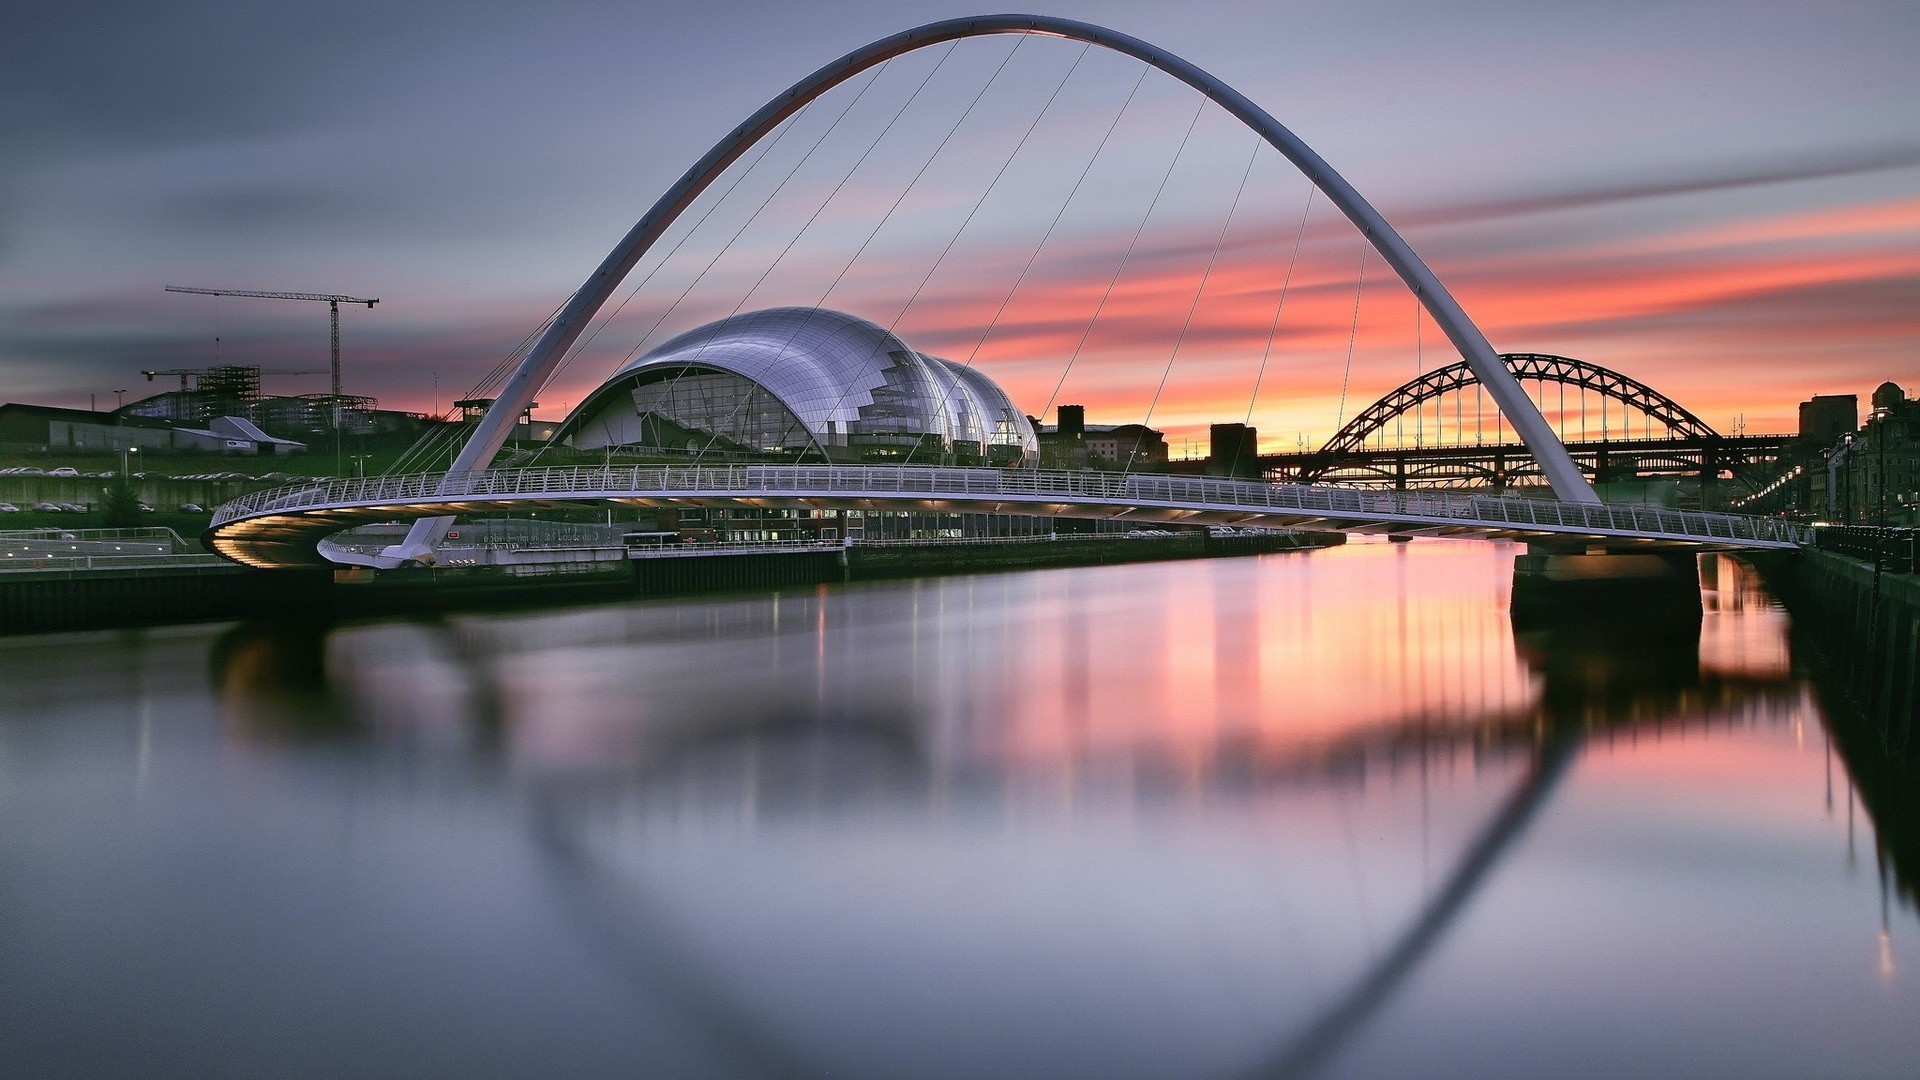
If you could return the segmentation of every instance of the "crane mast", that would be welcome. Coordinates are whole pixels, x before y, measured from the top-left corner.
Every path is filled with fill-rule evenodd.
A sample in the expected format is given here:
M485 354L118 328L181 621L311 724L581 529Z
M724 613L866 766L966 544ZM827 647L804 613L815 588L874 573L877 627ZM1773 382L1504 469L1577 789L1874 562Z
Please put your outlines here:
M377 298L365 298L335 294L229 289L216 289L167 285L164 291L204 295L327 302L330 308L331 322L330 362L331 378L331 418L336 444L336 474L341 470L340 436L342 387L339 353L341 303L363 304L370 309L379 302Z

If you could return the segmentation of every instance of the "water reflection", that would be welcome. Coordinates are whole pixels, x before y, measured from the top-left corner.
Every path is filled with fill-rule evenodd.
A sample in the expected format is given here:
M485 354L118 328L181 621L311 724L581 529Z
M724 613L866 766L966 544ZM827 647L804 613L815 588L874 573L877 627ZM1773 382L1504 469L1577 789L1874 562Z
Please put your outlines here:
M1840 840L1820 815L1820 719L1788 662L1781 616L1731 560L1702 566L1711 589L1702 619L1678 628L1567 626L1515 638L1504 615L1509 552L1493 545L1433 543L1238 560L974 577L497 617L229 629L203 651L211 695L155 698L162 713L217 715L221 738L211 756L178 751L177 806L239 790L254 814L316 832L344 875L338 912L300 930L361 969L388 963L346 897L366 894L470 926L470 983L402 970L375 1000L415 1018L428 1000L431 1037L501 1042L532 1021L486 998L533 968L569 1017L616 1002L626 1027L583 1024L544 1061L507 1053L464 1063L466 1075L581 1071L585 1058L628 1053L671 1075L1615 1075L1650 1071L1635 1045L1569 1063L1551 1047L1613 1034L1644 1003L1638 1030L1669 1031L1654 1073L1732 1072L1813 993L1850 1006L1835 1024L1854 1040L1827 1072L1887 1076L1920 1049L1911 1031L1877 1023L1917 1003L1895 963L1914 927L1826 867ZM204 843L223 851L215 906L231 915L277 887L279 836L225 820ZM327 1030L215 992L310 1052ZM1858 932L1875 999L1830 961L1809 977L1807 956L1837 957ZM228 940L228 967L271 969L270 953ZM1539 1001L1520 1040L1504 1022L1517 995ZM1639 973L1683 957L1693 974L1650 981ZM342 1051L343 1075L389 1061ZM27 675L24 655L0 649L0 670ZM152 900L148 882L127 870L121 890ZM1738 1017L1702 1005L1731 995L1744 1001ZM1805 917L1757 924L1782 904Z

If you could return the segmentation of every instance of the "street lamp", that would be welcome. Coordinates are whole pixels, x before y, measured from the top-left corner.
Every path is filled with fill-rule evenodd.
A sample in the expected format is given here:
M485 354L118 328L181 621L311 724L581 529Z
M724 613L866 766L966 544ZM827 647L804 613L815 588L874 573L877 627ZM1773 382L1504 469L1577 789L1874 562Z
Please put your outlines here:
M1887 496L1888 482L1886 456L1886 448L1890 410L1884 407L1874 409L1870 422L1873 429L1876 454L1876 470L1878 477L1877 524L1883 528L1887 525L1888 515Z

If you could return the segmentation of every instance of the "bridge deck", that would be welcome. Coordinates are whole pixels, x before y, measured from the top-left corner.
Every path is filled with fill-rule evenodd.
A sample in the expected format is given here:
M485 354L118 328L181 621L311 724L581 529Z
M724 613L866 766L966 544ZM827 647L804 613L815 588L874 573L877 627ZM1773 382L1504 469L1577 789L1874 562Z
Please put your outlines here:
M217 509L208 537L216 552L260 568L325 564L315 547L327 534L368 522L563 505L700 506L742 505L820 509L997 512L1097 518L1529 539L1552 539L1720 549L1796 547L1812 539L1806 526L1771 519L1637 506L1579 505L1546 500L1432 491L1394 493L1170 475L867 465L678 465L483 470L456 474L412 474L299 484L248 494Z

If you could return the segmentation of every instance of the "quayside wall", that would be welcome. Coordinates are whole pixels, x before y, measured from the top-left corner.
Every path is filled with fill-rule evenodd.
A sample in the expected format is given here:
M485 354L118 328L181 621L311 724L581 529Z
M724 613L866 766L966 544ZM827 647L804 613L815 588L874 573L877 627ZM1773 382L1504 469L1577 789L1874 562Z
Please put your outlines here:
M1914 904L1920 884L1920 731L1915 724L1920 710L1920 574L1909 551L1904 563L1885 556L1870 560L1843 551L1811 549L1792 554L1765 553L1745 556L1758 568L1792 615L1795 657L1806 664L1821 698L1833 743L1874 826L1881 858L1896 880L1904 903Z
M1811 549L1792 555L1755 554L1749 556L1794 618L1797 637L1806 643L1828 684L1846 697L1849 709L1870 721L1892 754L1920 764L1920 732L1916 732L1916 714L1920 714L1920 574L1833 550Z
M1344 542L1342 534L1302 533L1211 535L1195 532L1145 538L1068 536L988 543L910 542L772 551L689 554L513 566L381 572L365 583L342 583L328 570L258 570L226 565L111 571L16 572L0 575L0 634L116 628L232 619L363 617L556 604L728 590L778 588L896 577L1244 555L1306 549Z
M238 567L200 565L174 568L151 567L134 570L59 570L0 574L0 634L134 627L189 622L320 614L327 611L333 586L331 572L326 569L251 571Z

